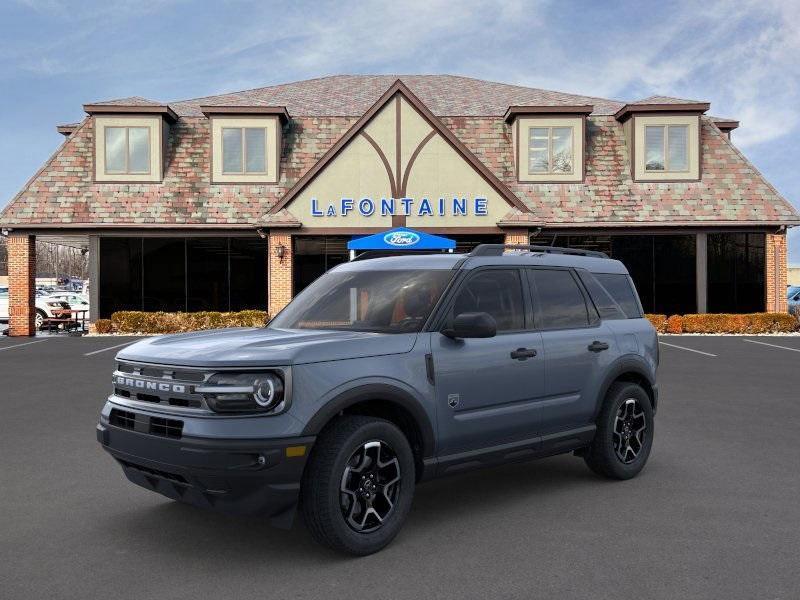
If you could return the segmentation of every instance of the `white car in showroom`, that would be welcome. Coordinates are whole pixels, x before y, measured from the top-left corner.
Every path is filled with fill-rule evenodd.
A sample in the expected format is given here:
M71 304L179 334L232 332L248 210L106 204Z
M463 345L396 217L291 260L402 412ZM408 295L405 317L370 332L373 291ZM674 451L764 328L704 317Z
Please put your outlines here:
M90 317L90 312L89 300L86 295L72 291L60 291L51 293L47 297L51 299L67 302L73 310L86 310L85 319L88 321ZM79 314L76 318L80 318Z
M36 328L41 329L46 318L60 318L60 311L69 310L71 307L69 303L62 299L48 295L49 296L37 296L35 299L35 307L36 313L35 320ZM0 287L0 322L7 322L9 319L9 294L8 287Z

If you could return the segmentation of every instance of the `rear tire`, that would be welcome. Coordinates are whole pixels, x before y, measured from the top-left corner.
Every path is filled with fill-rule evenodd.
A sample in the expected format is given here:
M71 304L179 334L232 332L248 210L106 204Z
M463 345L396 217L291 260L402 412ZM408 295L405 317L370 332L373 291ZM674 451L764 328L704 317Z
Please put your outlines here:
M596 434L583 459L591 470L598 474L609 478L623 480L635 477L644 467L651 451L654 431L654 421L650 398L643 388L635 383L625 382L616 382L609 389L597 420L597 429Z
M347 415L337 419L322 432L315 443L301 483L301 508L306 524L316 541L336 551L361 556L377 552L392 541L404 523L412 503L415 482L414 459L409 443L401 431L394 425L386 420L363 416Z
M36 330L41 330L44 324L44 321L47 317L44 311L40 309L35 309L35 326Z

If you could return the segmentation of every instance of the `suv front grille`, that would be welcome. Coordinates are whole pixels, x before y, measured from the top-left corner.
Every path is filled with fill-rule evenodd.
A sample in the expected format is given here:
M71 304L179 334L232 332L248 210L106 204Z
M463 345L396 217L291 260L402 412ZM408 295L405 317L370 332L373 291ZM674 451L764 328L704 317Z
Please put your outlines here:
M131 363L120 362L113 376L114 395L118 397L165 406L211 412L202 395L194 391L196 387L201 386L213 373L179 368L148 366Z
M184 424L183 420L152 417L142 414L115 408L111 410L109 417L109 424L116 427L142 433L148 433L155 436L177 439L181 439Z
M116 409L112 409L111 411L109 420L110 424L121 428L133 430L135 427L136 414L132 412Z
M149 430L149 434L165 437L180 439L182 434L183 425L183 421L172 419L154 417L150 417Z

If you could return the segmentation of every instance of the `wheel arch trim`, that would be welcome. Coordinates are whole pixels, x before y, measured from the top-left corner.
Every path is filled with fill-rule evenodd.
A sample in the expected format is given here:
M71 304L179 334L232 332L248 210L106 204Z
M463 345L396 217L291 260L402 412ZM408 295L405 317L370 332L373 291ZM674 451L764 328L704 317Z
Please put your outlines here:
M413 394L396 385L385 383L363 383L339 393L325 402L320 409L313 415L306 425L301 435L318 435L325 425L338 414L348 408L364 402L373 401L382 401L394 404L407 411L417 424L422 438L423 446L423 459L433 456L435 452L435 438L433 426L429 417L419 400L415 398Z
M604 400L612 384L622 376L628 374L634 374L644 379L648 384L651 389L646 391L651 398L653 411L655 414L657 406L657 385L654 377L646 362L643 358L635 356L625 356L618 359L611 365L600 387L595 410L595 419L600 411Z

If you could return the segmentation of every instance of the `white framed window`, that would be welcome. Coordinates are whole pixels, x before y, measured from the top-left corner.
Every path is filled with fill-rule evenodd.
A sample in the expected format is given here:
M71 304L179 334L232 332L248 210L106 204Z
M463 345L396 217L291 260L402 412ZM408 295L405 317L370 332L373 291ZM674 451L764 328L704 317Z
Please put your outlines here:
M659 172L687 172L689 168L689 125L648 125L644 126L645 150L645 170Z
M526 115L518 117L512 125L512 140L515 146L517 179L521 182L564 183L580 183L584 176L585 117L581 115Z
M150 148L151 130L148 126L105 126L104 131L104 174L111 175L149 174L151 166Z
M533 126L528 129L528 175L555 174L572 174L574 170L573 140L574 132L574 127L539 127Z
M266 127L222 127L222 173L226 175L233 174L267 174L267 147L268 135Z

